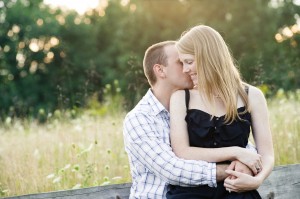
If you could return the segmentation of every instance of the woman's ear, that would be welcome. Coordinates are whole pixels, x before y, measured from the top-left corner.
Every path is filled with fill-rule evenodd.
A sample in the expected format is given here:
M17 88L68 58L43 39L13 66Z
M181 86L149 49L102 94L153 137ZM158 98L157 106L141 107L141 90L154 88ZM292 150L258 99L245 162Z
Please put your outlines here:
M156 64L153 66L153 70L157 78L165 78L166 76L164 69L164 66L160 64Z

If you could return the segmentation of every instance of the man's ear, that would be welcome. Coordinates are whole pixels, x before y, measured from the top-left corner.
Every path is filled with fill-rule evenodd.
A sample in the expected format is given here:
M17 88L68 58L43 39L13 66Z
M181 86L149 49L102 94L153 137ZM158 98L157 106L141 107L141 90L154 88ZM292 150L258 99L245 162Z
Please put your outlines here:
M164 66L159 64L156 64L153 66L153 70L157 78L165 78L166 76L164 69Z

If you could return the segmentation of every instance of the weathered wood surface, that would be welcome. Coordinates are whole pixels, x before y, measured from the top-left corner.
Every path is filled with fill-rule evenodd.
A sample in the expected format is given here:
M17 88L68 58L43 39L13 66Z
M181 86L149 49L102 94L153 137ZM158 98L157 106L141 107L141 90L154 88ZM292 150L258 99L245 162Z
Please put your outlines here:
M69 190L64 191L52 192L37 194L33 194L21 196L13 197L7 197L7 199L60 199L115 199L118 197L117 196L122 199L128 198L130 189L131 183L127 183L125 184L111 185L94 187L88 188Z
M300 199L300 164L295 164L293 165L279 166L274 168L272 173L271 174L258 189L263 199Z
M296 164L292 165L280 166L274 168L273 172L271 174L264 182L259 189L259 193L260 193L263 199L300 199L300 164ZM93 187L89 188L70 190L64 191L35 194L13 197L5 197L8 199L117 199L119 198L124 199L128 199L131 183L127 183L125 184L113 185Z

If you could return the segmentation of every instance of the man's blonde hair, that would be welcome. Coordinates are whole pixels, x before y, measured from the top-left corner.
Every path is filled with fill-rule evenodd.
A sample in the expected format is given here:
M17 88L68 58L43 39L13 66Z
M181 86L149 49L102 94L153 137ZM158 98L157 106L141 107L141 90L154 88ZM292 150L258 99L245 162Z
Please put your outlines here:
M238 95L241 96L247 111L248 109L248 97L246 92L238 70L235 64L232 56L222 36L214 29L208 26L202 25L198 25L185 32L176 44L177 49L181 53L194 55L197 68L198 80L198 86L199 92L204 93L204 96L208 103L213 106L213 110L215 110L215 106L211 102L214 100L213 93L218 93L226 108L225 123L232 123L236 118L240 118L237 109L237 105Z
M157 79L155 75L153 70L153 66L156 64L160 64L166 66L167 66L167 55L165 51L165 47L171 45L175 45L176 42L174 41L163 41L165 42L161 42L154 44L147 49L144 56L143 65L144 73L147 78L150 85L152 86L156 83Z

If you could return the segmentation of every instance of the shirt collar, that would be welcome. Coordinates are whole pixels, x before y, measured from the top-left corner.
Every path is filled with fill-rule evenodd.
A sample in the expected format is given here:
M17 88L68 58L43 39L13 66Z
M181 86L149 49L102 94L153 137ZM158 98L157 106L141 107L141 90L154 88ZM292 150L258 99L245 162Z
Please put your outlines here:
M156 98L151 89L149 89L146 94L146 99L151 107L152 111L153 116L154 115L158 115L160 112L164 112L168 113L168 111L166 109L157 98Z

